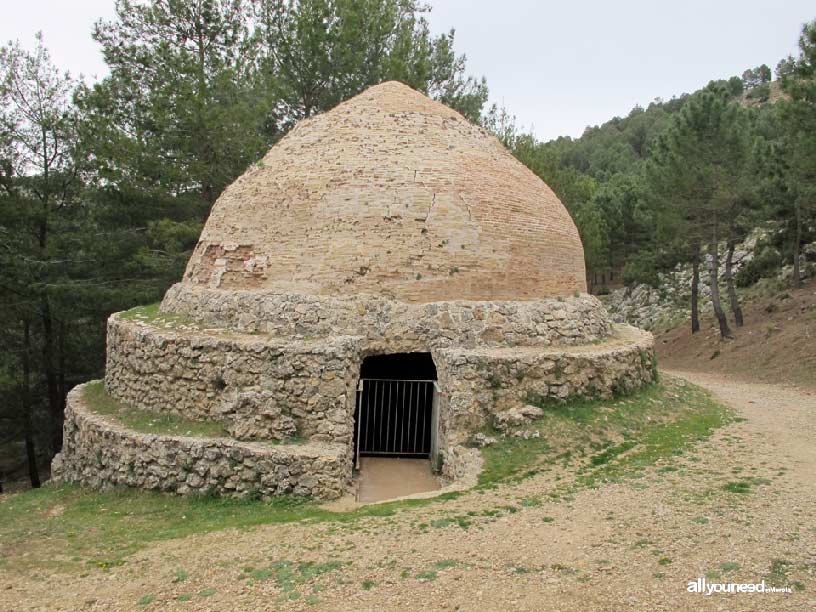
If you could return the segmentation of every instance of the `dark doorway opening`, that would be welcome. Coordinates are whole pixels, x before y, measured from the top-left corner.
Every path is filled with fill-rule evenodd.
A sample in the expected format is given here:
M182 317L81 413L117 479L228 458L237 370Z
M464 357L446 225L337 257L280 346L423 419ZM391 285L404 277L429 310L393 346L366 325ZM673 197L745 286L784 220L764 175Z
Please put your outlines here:
M436 370L430 353L398 353L365 358L361 367L361 378L358 386L355 425L355 456L430 457L434 444L433 434L435 419L434 409Z
M397 353L365 357L361 367L361 378L378 379L425 380L436 381L437 373L431 354L427 352L413 352L411 353Z

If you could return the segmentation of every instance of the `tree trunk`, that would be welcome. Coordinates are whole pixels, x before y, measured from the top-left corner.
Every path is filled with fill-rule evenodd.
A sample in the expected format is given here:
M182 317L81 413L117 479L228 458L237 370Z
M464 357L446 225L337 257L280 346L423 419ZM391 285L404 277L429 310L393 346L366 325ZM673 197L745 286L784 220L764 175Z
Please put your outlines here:
M43 294L40 301L40 314L44 332L43 353L43 361L47 387L50 421L50 437L52 454L56 454L61 450L62 442L62 432L63 418L62 401L60 397L58 376L54 358L56 350L54 339L53 319L51 314L48 296Z
M731 332L729 327L721 305L718 283L719 269L719 260L717 234L715 230L709 245L709 253L711 257L710 274L710 285L712 306L719 325L720 333L722 338L731 338Z
M60 414L64 416L67 394L68 390L66 380L66 352L65 345L66 331L64 321L60 320L59 323L58 350L58 380L59 408Z
M700 277L699 273L700 259L699 248L697 248L692 259L692 271L691 294L691 330L692 334L699 332L700 328L699 315L699 283Z
M22 393L22 413L29 477L32 488L39 488L41 484L36 459L36 455L31 416L30 373L30 322L27 320L23 322L24 328L24 345L22 353L22 368L23 372Z
M743 327L743 314L739 302L733 279L733 272L732 268L735 243L733 239L728 241L728 249L725 264L725 276L727 291L731 308L735 318L736 327Z
M801 206L798 196L794 204L795 214L795 221L796 227L793 254L793 287L797 289L801 287L800 262L799 264L800 254L800 249L802 229L801 212Z

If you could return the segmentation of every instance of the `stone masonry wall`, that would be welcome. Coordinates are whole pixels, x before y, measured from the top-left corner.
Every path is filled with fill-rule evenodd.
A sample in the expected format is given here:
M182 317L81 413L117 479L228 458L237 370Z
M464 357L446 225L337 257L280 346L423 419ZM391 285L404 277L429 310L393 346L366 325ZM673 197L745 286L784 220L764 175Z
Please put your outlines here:
M633 390L651 382L656 375L652 334L627 326L616 326L615 337L599 345L560 349L485 349L469 350L451 349L439 351L436 357L440 373L440 385L445 391L446 397L442 436L446 446L465 443L474 430L503 421L513 421L518 411L531 402L557 402L576 397L604 398L620 392Z
M354 403L353 391L359 376L360 348L358 338L339 337L324 341L283 341L250 335L240 337L221 334L177 332L119 318L115 314L108 321L108 345L105 384L111 396L136 408L180 414L188 418L223 421L232 436L239 439L283 439L294 436L308 437L314 440L347 443L351 440Z
M200 493L214 493L224 495L258 495L264 497L289 493L321 499L339 498L347 489L351 478L352 463L347 445L325 443L281 446L236 441L225 438L198 438L141 434L123 428L111 418L94 413L82 399L84 384L69 392L66 406L63 449L53 462L52 476L56 482L76 483L93 488L128 486L183 494Z
M208 325L252 332L264 332L276 336L322 337L344 335L365 337L370 348L396 347L402 351L425 351L435 347L526 346L574 345L597 341L609 335L610 323L605 309L597 298L586 294L557 299L504 302L475 302L461 301L408 304L379 297L361 295L354 298L332 297L252 291L227 291L198 288L179 283L168 291L161 307L164 312L181 314Z

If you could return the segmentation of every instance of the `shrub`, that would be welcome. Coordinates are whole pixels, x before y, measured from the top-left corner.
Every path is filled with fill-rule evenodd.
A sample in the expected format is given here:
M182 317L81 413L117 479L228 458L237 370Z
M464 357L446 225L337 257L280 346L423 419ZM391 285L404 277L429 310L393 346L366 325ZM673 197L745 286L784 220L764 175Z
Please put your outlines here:
M735 283L740 287L747 287L753 285L762 278L775 276L782 264L782 258L778 251L772 248L763 248L757 252L754 258L743 266L735 276Z

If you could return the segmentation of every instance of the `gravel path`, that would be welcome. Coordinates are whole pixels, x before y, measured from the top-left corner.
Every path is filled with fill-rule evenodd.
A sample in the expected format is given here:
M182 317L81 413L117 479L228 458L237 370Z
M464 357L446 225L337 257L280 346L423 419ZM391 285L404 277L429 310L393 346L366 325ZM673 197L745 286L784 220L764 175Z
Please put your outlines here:
M352 523L270 525L249 531L233 530L158 543L128 558L128 563L109 572L93 571L84 576L44 575L12 578L9 588L0 591L0 610L186 610L207 611L340 610L657 610L816 610L816 444L816 395L805 390L764 384L743 384L707 375L676 373L712 391L741 417L674 462L657 466L640 479L581 491L569 499L547 497L570 473L557 469L496 490L469 493L455 500ZM708 574L710 582L761 582L795 586L792 593L688 594L687 583ZM184 581L172 582L180 568L188 574ZM139 599L152 594L153 602L140 607Z

